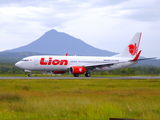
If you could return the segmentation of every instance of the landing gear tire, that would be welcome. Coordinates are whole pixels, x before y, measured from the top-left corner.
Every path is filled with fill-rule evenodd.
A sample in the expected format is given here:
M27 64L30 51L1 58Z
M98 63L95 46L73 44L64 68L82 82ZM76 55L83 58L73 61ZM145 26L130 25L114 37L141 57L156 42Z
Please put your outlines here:
M85 73L85 77L90 77L92 75L89 73Z
M29 74L28 73L28 77L31 77L33 75Z
M74 77L79 77L79 74L74 74L73 73Z

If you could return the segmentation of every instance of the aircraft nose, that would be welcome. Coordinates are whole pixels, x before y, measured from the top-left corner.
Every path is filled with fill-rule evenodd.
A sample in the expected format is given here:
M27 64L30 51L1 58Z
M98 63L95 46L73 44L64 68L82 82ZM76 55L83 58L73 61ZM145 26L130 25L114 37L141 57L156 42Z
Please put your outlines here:
M21 62L17 62L15 65L16 67L21 68L22 67Z

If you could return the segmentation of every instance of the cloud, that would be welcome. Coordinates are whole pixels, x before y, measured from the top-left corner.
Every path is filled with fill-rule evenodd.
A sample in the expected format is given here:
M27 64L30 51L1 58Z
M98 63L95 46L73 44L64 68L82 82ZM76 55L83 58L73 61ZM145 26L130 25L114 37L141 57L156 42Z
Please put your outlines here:
M112 5L117 5L127 1L130 1L128 0L90 0L89 2L93 4L95 6L99 7L112 6L110 5L114 6Z
M153 10L144 10L142 11L136 10L130 13L132 14L129 15L124 16L129 19L132 19L138 21L152 21L150 22L155 21L156 21L160 19L160 13L156 12Z
M160 19L160 7L159 9L160 1L158 0L143 0L136 2L134 1L136 0L131 0L127 2L122 5L121 4L120 10L129 11L126 13L129 13L122 16L120 17L124 17L126 19L130 19L138 21L147 21L145 22L149 21L147 22L152 21L150 22L155 21L156 21Z
M0 0L0 4L2 5L3 4L9 4L18 3L22 1L23 0Z
M159 45L159 39L158 35L160 31L160 10L159 6L160 2L157 0L140 0L142 1L134 0L72 0L12 0L0 0L0 17L1 15L0 24L0 32L4 35L0 35L0 40L4 40L12 44L11 48L20 46L25 45L35 40L39 37L45 32L51 29L56 29L59 31L64 32L81 39L86 42L98 48L109 50L116 52L120 52L120 50L123 50L123 45L127 44L132 37L136 32L140 31L144 32L143 36L148 43L143 44L142 47L147 51L145 45L151 44L155 45ZM149 38L146 37L150 34L151 32L153 36L155 36L151 43ZM6 45L1 43L0 49ZM154 51L154 49L151 50Z

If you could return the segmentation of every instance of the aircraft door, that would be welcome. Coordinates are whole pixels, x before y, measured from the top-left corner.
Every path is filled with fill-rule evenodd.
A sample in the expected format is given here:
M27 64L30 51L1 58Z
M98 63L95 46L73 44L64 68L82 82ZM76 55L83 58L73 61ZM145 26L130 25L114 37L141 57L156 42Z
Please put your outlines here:
M36 57L34 57L34 65L37 66L38 64L38 58Z
M125 66L126 65L122 62L121 65L123 69ZM124 59L122 61L126 61Z

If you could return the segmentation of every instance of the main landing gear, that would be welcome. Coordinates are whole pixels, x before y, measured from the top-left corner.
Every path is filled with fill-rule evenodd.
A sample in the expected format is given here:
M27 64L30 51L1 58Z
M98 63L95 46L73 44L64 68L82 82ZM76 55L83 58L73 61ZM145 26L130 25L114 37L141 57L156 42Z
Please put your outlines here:
M89 73L85 73L85 77L90 77L92 75Z
M74 74L73 73L74 77L79 77L79 74Z
M91 73L87 73L86 71L85 76L86 77L90 77L91 75ZM74 77L79 77L79 74L73 74Z

